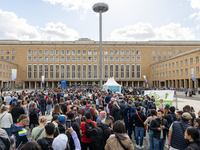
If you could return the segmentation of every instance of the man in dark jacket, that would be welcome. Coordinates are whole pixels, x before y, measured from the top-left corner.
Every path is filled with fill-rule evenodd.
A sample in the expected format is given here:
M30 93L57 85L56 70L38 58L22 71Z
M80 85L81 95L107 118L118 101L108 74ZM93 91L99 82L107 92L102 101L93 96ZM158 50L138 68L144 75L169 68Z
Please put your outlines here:
M111 98L112 98L111 93L108 93L110 94L106 96L105 101L107 104L109 103Z
M46 105L46 100L43 95L41 95L40 104L40 110L42 114L43 117L45 115Z
M157 150L163 150L164 148L165 141L166 135L167 131L168 133L169 127L168 129L168 124L167 120L163 118L163 112L162 110L158 110L157 114L157 118L153 120L152 121L150 125L150 128L153 132L154 130L153 138L154 136L154 148Z
M123 114L123 112L125 108L126 107L125 102L123 99L119 105L120 109L120 113L121 119L122 121L125 117Z
M11 114L13 119L13 123L17 123L17 120L21 114L24 114L24 110L22 106L22 102L23 101L19 100L17 101L17 105L12 109Z
M46 137L38 140L37 142L40 146L42 150L51 150L52 148L51 149L53 141L54 140L55 126L53 123L48 123L45 125L45 129Z
M116 102L115 101L113 107L111 111L111 115L113 116L114 120L115 123L117 120L120 120L120 108ZM116 105L117 105L117 106L116 107Z
M169 126L175 121L177 121L176 114L174 113L175 111L175 107L173 106L171 106L169 112L170 110L170 113L163 117L163 118L167 120Z
M59 104L61 108L63 115L67 115L67 107L64 103L65 101L63 97L60 99L60 104Z

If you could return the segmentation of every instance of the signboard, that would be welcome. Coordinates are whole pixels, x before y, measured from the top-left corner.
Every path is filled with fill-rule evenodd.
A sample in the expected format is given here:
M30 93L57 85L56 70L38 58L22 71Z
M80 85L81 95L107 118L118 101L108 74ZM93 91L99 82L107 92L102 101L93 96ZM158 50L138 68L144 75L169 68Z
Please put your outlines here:
M46 83L44 81L44 76L41 76L42 80L42 84Z
M66 89L66 80L61 80L61 87L65 89Z
M21 86L21 83L19 83L19 86Z
M113 93L115 89L115 92L121 92L120 89L120 87L118 86L108 86L108 89L112 91Z
M14 81L17 77L17 69L12 69L12 74L11 81Z
M155 100L156 107L157 106L161 105L160 104L159 100L162 99L163 99L163 103L164 105L166 104L170 104L168 105L172 106L174 94L174 91L172 90L147 90L149 91L144 91L144 95L148 95L150 97L154 96Z

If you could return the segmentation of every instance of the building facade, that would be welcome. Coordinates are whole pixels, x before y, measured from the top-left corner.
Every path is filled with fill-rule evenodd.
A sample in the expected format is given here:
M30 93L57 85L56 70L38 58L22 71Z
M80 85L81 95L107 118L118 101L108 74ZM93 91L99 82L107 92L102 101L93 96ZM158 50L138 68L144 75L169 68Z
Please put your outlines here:
M4 78L0 76L1 87L12 86L10 87L31 88L52 87L56 87L63 79L67 81L67 86L80 85L99 85L99 42L87 39L82 39L75 41L21 41L15 40L11 41L3 40L0 41L0 60L1 58L0 64L9 63L4 67L9 66L17 69L17 77L14 83L10 83L9 71L8 74L8 78ZM103 82L106 82L109 77L114 77L118 83L124 86L132 86L137 87L148 86L152 86L157 84L158 79L153 78L152 66L155 62L160 64L163 60L167 60L181 54L186 54L190 51L200 47L200 41L145 41L135 42L131 41L127 42L119 41L105 41L103 44ZM0 67L0 74L6 74L7 70L2 67L2 70ZM41 76L45 76L45 84L42 84L41 80ZM148 83L145 82L143 75L146 75ZM163 79L159 78L159 84L160 84Z

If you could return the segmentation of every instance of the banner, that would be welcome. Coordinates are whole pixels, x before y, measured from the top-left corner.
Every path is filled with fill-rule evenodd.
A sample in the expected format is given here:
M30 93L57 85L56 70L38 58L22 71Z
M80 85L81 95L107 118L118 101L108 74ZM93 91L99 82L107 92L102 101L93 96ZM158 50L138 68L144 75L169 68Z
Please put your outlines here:
M17 77L17 69L12 69L12 74L11 81L14 81Z
M146 83L147 83L146 75L143 75L143 77Z
M147 95L151 98L153 95L155 99L155 103L157 107L158 106L160 105L160 99L163 99L163 104L166 105L164 104L169 104L171 107L173 103L174 91L172 90L147 90L149 91L144 91L144 95Z
M65 89L66 89L66 80L61 80L61 87Z
M191 76L193 81L197 81L196 80L194 76L194 70L195 69L191 68Z
M41 76L42 80L42 84L44 84L45 83L44 78L44 76Z
M118 86L108 86L108 89L112 91L113 93L115 89L115 92L121 92L120 89L120 87Z

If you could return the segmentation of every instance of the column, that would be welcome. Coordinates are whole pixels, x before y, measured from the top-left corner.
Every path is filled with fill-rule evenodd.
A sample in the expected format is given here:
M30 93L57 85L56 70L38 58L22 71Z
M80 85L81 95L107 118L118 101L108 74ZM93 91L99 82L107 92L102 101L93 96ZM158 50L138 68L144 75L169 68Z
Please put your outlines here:
M75 85L77 85L77 81L75 81Z
M139 80L138 82L138 88L139 86Z
M40 81L40 87L42 90L43 85L42 81L41 83Z
M132 80L132 87L134 87L134 82Z
M23 89L25 89L25 82L23 82Z
M31 82L29 80L29 89L31 89Z
M52 88L54 88L54 81L52 81Z
M190 78L189 80L189 84L188 87L191 88L192 88L191 83L192 82Z
M35 89L37 89L37 85L35 80Z
M145 81L143 81L143 85L145 88Z
M194 88L198 88L197 85L198 80L196 78L196 81L194 81Z
M126 81L126 86L128 86L128 81Z
M69 83L69 86L71 86L71 80Z
M46 81L46 87L48 87L48 81Z

